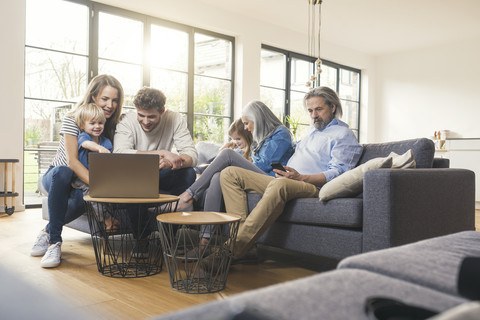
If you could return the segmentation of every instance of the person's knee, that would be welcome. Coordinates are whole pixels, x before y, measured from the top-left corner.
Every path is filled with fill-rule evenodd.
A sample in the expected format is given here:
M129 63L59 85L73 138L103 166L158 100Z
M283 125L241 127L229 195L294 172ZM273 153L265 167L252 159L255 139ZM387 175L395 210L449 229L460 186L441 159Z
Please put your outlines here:
M237 167L231 166L233 167L228 167L222 170L220 174L220 182L223 183L224 181L231 180L231 178L237 174L238 169L240 169L241 168Z
M275 190L278 192L282 191L286 191L291 183L292 182L288 179L284 178L280 178L278 179L272 179L269 183L267 187L267 189Z
M52 180L58 181L57 180L67 181L68 183L71 181L73 174L73 170L66 166L58 166L54 168L52 174Z
M234 150L230 148L225 148L227 149L223 149L218 155L219 156L231 157L232 153L233 154L237 152L235 151Z

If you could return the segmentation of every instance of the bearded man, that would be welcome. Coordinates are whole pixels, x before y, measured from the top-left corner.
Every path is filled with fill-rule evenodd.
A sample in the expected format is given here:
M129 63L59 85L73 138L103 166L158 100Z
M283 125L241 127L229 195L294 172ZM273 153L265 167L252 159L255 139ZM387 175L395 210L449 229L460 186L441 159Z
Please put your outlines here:
M362 153L363 148L358 142L353 132L349 129L347 124L338 119L342 116L342 108L340 100L335 91L327 87L318 87L307 93L304 98L304 105L313 122L313 126L309 129L307 133L296 146L295 151L285 167L286 171L275 169L276 177L260 174L237 167L228 167L222 171L220 180L226 208L226 212L238 215L242 217L235 245L235 259L241 260L256 241L277 218L282 212L287 201L297 198L310 198L318 197L319 190L324 184L345 172L355 167ZM253 210L248 215L247 198L247 193L255 193L264 194Z

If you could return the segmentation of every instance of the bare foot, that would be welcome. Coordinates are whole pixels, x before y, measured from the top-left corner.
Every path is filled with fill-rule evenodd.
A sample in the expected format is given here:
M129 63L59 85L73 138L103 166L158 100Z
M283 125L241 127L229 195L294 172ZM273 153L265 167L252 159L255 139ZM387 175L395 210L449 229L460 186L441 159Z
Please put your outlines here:
M107 232L115 232L119 230L120 226L120 222L116 219L110 216L106 218L105 218L104 222L105 224L105 228Z
M185 208L193 204L193 197L185 191L178 197L180 198L177 207L177 211L183 210Z
M203 250L207 245L209 242L209 238L201 238L200 244L200 248Z

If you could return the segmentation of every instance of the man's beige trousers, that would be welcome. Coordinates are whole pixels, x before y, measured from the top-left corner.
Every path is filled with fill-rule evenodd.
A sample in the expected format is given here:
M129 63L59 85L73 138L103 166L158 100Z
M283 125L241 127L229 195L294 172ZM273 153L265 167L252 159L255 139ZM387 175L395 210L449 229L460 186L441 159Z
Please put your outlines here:
M237 237L235 248L235 257L239 257L243 256L265 231L278 217L282 213L287 201L297 198L309 198L318 197L319 191L315 185L300 181L284 178L278 178L237 167L228 167L222 171L220 180L227 213L237 214L242 218ZM248 214L247 199L247 193L256 193L263 194L262 198L257 204L250 214Z

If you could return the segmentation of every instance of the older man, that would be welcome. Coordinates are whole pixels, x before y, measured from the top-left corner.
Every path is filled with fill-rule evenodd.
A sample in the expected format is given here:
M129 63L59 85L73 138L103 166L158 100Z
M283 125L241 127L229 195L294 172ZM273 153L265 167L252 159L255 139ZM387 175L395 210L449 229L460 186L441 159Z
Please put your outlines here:
M238 233L235 246L235 258L242 258L256 241L283 211L286 202L292 199L301 198L317 197L321 186L343 173L355 167L362 153L362 148L347 124L338 119L342 116L342 106L336 92L327 87L320 87L314 89L304 96L304 105L313 121L313 125L297 145L294 155L290 159L285 167L286 171L275 169L276 178L235 167L230 167L223 170L221 174L221 185L227 212L241 216L242 220ZM248 192L264 194L261 199L249 215L246 201Z

